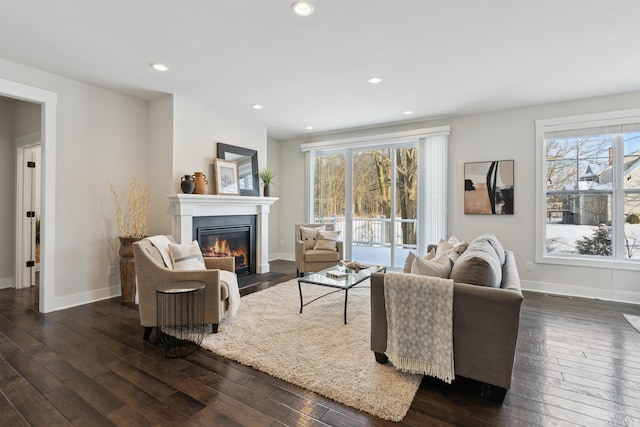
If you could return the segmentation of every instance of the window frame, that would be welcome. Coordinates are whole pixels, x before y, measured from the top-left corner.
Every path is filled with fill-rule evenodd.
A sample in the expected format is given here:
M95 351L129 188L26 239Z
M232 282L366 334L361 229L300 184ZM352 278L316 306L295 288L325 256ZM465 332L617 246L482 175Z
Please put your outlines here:
M564 254L550 254L545 252L546 244L547 206L546 169L547 163L544 136L545 132L567 130L575 130L636 123L640 123L640 109L618 111L545 119L535 120L536 156L536 189L535 212L535 263L590 267L640 271L640 259L633 259L625 258L623 246L624 234L624 199L626 192L623 183L623 172L624 152L619 149L623 146L619 141L621 133L614 134L613 154L614 170L611 206L611 225L613 252L612 257L605 257L594 255Z

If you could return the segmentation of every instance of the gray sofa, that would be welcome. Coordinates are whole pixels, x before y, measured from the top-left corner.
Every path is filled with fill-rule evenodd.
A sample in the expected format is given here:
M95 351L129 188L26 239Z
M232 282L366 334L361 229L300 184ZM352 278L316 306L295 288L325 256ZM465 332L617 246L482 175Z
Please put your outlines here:
M456 378L463 377L483 383L482 396L501 402L510 386L519 326L520 310L523 299L518 272L513 252L504 250L504 262L501 266L501 279L498 286L481 285L470 283L464 283L454 280L453 319L454 366ZM371 349L379 363L386 363L388 359L385 354L387 346L387 325L384 286L384 274L376 273L371 276ZM480 267L476 264L473 273L481 277L487 277L493 274L483 275ZM453 266L452 278L456 277L456 265ZM472 249L474 241L468 247ZM455 264L463 260L462 256Z

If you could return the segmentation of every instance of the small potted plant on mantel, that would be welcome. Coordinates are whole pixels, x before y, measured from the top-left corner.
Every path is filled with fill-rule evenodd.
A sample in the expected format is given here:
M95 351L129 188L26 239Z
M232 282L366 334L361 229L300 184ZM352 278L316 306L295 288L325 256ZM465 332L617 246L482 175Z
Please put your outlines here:
M260 169L259 176L262 181L264 185L263 192L264 197L270 197L271 183L273 181L274 175L275 175L273 171L267 168L265 168L261 170Z
M147 232L148 218L152 196L152 190L134 177L128 186L128 198L126 191L121 195L116 192L111 182L109 182L110 189L114 197L116 213L120 234L119 238L120 242L120 274L122 302L133 302L135 298L135 267L133 256L132 244L146 237Z

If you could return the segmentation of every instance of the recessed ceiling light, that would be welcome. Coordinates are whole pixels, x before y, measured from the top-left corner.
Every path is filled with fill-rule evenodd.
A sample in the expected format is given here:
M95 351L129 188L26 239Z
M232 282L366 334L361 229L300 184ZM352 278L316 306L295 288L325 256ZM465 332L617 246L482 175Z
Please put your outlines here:
M169 69L166 65L159 63L153 63L151 64L152 68L153 68L158 71L166 71Z
M414 114L413 113L413 111L409 110L405 111L404 110L403 114L408 115Z
M368 82L372 84L377 84L383 81L382 80L380 77L372 77L368 79Z
M294 13L300 16L308 16L312 14L314 10L314 8L312 4L306 1L294 1L296 2L292 3L291 7Z
M304 129L308 130L312 130L315 128L312 126L306 126L306 128Z
M253 109L260 110L264 107L263 106L259 104L253 104L252 107Z

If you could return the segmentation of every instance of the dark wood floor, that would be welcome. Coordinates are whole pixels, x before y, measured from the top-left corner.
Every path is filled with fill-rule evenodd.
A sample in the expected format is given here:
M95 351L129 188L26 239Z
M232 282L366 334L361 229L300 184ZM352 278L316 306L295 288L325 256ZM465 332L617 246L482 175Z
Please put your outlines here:
M0 289L0 425L88 425L95 427L103 425L248 426L294 425L373 426L398 425L402 426L459 425L463 426L596 425L640 425L640 335L623 319L623 313L640 315L640 306L526 293L523 308L513 384L502 405L480 398L470 392L424 381L404 421L396 425L344 406L255 370L202 350L184 359L167 359L151 343L143 341L137 310L114 299L43 315L37 312L37 290ZM273 262L271 270L286 272L277 282L296 276L291 262ZM275 280L243 290L244 294L275 285Z

